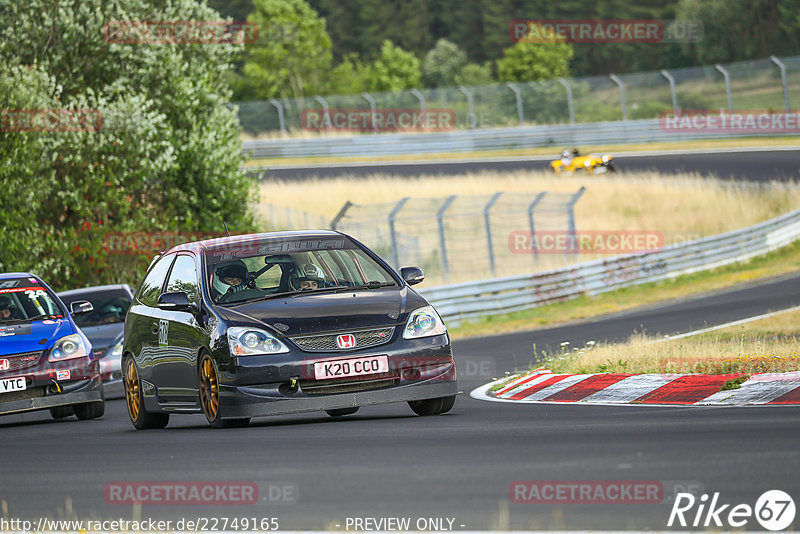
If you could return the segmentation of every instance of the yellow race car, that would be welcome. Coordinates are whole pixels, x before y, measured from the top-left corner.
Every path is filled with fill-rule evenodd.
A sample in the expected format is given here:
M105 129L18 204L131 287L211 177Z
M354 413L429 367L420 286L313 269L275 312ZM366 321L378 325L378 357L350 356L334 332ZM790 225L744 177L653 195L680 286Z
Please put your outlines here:
M598 155L592 154L584 156L580 155L577 149L563 151L560 158L553 161L550 164L551 169L558 174L564 173L570 175L576 172L583 171L593 174L600 174L608 172L612 172L616 170L612 163L613 157L608 154Z

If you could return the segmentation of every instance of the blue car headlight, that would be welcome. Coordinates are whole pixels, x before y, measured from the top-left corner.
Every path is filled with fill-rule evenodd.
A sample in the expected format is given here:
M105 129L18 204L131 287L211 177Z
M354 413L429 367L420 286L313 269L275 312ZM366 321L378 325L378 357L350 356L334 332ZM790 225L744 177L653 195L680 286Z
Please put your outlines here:
M276 354L289 352L289 349L279 340L270 334L263 330L249 327L232 327L227 330L228 340L231 354L235 356L241 356L271 354Z
M51 350L48 359L49 362L54 362L83 357L88 356L88 349L79 335L72 334L58 339Z
M121 340L116 344L107 352L107 356L114 357L119 357L122 355L123 347L123 341Z
M403 339L413 339L445 334L447 330L445 325L441 318L432 306L426 306L413 311L410 315L404 330L403 335Z

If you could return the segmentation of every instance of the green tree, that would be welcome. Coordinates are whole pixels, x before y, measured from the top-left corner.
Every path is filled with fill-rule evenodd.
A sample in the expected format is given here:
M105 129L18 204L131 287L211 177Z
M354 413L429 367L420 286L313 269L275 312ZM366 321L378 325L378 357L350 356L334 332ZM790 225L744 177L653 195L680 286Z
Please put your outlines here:
M513 46L506 49L502 58L497 61L498 75L499 82L520 81L533 81L566 76L569 74L569 62L573 56L573 50L570 44L561 42L535 43L519 42Z
M223 79L237 45L172 45L118 44L105 40L103 29L109 20L218 20L218 14L192 0L177 0L160 10L144 0L128 0L123 7L100 0L30 0L22 5L12 0L0 0L0 18L8 23L0 28L0 63L7 65L0 73L0 107L32 111L53 107L63 113L87 109L103 121L74 131L21 131L11 125L0 133L0 190L0 202L3 206L4 230L0 243L0 270L33 270L53 281L56 287L118 281L135 282L146 259L131 262L129 257L111 256L104 245L106 232L153 231L219 231L223 219L238 231L249 231L255 226L249 207L253 198L253 183L238 169L242 161L238 122L233 111L226 106L231 95Z
M420 61L411 53L393 45L391 41L386 40L382 43L380 56L370 65L365 90L370 91L398 91L418 87L421 79Z
M473 86L487 85L496 83L492 75L492 67L490 62L486 62L482 65L471 63L466 65L455 75L455 81L456 85Z
M245 85L255 98L290 97L298 98L322 92L332 64L331 42L326 30L326 24L304 0L254 0L255 11L248 19L259 27L259 37L257 42L248 46L243 71L246 81Z
M444 87L454 85L456 77L467 62L467 55L453 43L444 39L440 39L436 44L426 55L422 64L422 81L426 87Z

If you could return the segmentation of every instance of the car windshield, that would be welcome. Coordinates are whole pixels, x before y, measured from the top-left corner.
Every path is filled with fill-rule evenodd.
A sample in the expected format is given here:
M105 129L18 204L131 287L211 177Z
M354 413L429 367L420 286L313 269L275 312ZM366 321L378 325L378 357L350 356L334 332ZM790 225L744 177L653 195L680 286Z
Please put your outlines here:
M211 298L218 303L234 303L280 295L297 294L358 288L368 289L396 285L394 277L360 247L342 235L330 238L306 239L295 238L245 243L231 250L231 245L223 245L216 249L210 249L206 255L206 279L210 281Z
M37 279L30 277L13 278L0 281L0 323L27 322L39 320L62 318L64 313L54 298L49 292Z
M73 317L79 327L87 327L124 322L126 314L131 302L131 298L123 288L98 291L88 290L84 292L71 293L70 295L61 297L63 302L68 306L74 301L90 301L93 307L93 312L77 315Z

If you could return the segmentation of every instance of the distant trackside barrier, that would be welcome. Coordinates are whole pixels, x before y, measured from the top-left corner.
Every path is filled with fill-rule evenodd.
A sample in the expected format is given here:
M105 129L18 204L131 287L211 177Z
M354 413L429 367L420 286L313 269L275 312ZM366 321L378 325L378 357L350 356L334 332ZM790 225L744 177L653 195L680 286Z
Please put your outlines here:
M620 256L592 261L544 272L447 285L423 289L422 293L451 325L457 325L465 320L512 312L570 299L583 295L593 295L625 287L661 280L742 261L771 252L800 239L800 209L784 215L747 228L666 247L660 251Z

